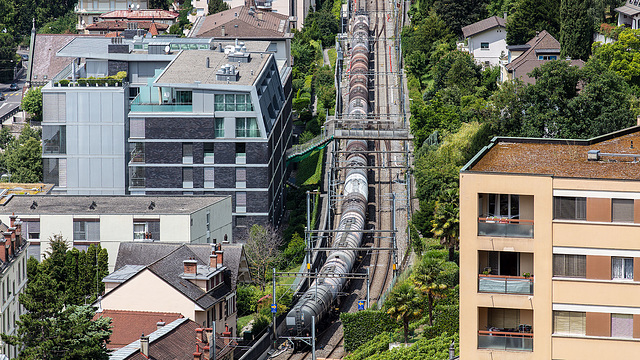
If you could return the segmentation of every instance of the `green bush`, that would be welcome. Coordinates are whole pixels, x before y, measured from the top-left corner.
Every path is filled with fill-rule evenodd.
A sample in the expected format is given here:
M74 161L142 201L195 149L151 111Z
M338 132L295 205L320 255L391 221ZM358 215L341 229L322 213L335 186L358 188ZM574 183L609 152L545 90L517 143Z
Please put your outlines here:
M270 325L272 318L268 316L261 314L256 314L252 328L252 333L254 337L254 338L258 338L265 329Z
M257 301L260 299L261 295L260 291L253 285L239 284L237 287L237 305L238 315L242 316L256 312L257 305Z
M344 336L344 346L346 351L352 351L364 344L373 339L376 334L393 330L401 325L394 321L384 311L366 310L355 313L342 313L340 316L343 326Z
M296 231L293 235L287 247L283 253L284 260L286 264L301 264L304 258L305 254L305 250L306 246L304 238L302 237Z
M70 82L70 81L66 79L63 79L59 81L60 86L67 87Z
M368 360L401 360L410 359L433 360L439 360L448 359L449 347L453 341L455 344L456 352L459 352L459 337L457 332L452 335L449 335L450 331L447 332L443 332L432 338L425 338L421 339L409 347L399 347L390 351L380 352L366 358Z
M363 360L367 358L376 354L381 353L388 350L389 345L390 333L380 333L370 340L364 344L360 346L352 353L346 356L344 360Z

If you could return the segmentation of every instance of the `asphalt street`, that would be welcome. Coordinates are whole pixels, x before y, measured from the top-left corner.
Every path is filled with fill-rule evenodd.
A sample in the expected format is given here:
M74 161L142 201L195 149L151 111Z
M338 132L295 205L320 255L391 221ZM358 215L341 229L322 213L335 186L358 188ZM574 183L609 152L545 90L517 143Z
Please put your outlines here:
M13 91L9 89L11 83L0 83L0 91L4 96L6 100L0 101L0 119L4 117L8 113L14 109L19 106L22 99L23 88L25 83L25 72L23 71L19 79L15 82L18 86L18 90Z

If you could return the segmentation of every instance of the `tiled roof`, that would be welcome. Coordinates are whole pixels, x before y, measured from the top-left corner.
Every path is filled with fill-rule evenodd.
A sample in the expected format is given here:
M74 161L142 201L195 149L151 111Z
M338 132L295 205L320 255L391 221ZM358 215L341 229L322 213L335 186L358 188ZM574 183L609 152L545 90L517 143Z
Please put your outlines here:
M640 180L640 167L631 158L603 156L601 161L588 161L587 156L588 150L599 150L603 153L640 155L640 125L588 140L541 139L519 138L497 138L493 140L491 145L478 155L476 159L462 169L474 172L503 173L546 175L558 177L602 179Z
M236 38L288 38L293 36L289 31L289 23L288 16L271 12L254 11L245 6L240 6L218 13L206 16L194 33L195 37ZM225 36L222 35L222 26L224 26Z
M128 23L136 23L139 29L143 29L149 31L153 26L159 31L164 31L170 26L167 24L157 23L150 21L132 21L112 20L108 20L95 23L86 26L86 30L91 31L122 31L128 28Z
M560 43L550 34L545 30L541 32L529 41L526 43L531 47L523 53L517 58L507 65L505 67L509 70L516 68L522 63L526 60L537 60L537 57L535 53L535 49L557 49L558 55L560 51Z
M505 19L497 16L492 16L492 17L485 19L469 25L462 28L463 35L465 38L491 29L495 27L506 27Z
M634 16L640 13L640 6L636 5L630 1L629 1L624 5L620 7L614 9L616 10L614 11L624 14L632 16Z
M523 81L524 84L535 84L536 79L528 75L530 73L536 68L540 66L549 61L550 60L544 60L530 59L519 63L517 67L512 68L514 78L518 78ZM579 60L569 60L570 66L576 66L581 69L585 64L583 60L577 59Z
M176 12L159 9L145 9L143 10L117 10L105 13L99 16L100 18L107 19L118 19L141 20L174 20L180 15Z
M115 310L104 310L95 314L94 319L102 317L107 317L112 319L112 334L107 345L107 349L119 349L139 339L142 334L150 334L156 331L158 322L163 322L167 325L177 319L183 318L182 314L176 313L154 312Z
M73 61L74 57L57 57L56 53L74 39L79 37L94 36L96 35L57 34L36 34L34 48L30 56L31 76L31 81L47 81L51 79L61 71Z

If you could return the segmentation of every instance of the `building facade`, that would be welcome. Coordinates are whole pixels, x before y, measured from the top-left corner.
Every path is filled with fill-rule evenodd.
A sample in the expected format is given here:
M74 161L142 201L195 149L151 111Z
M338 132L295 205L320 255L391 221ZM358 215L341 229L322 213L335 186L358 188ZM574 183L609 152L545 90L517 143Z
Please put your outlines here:
M633 29L637 29L640 28L640 2L637 0L627 0L624 5L615 9L616 12L618 12L618 26L622 26L629 27Z
M117 10L148 9L148 0L79 0L76 5L74 11L77 15L78 21L75 29L81 32L85 30L86 25L99 22L100 21L99 17L101 14Z
M34 256L39 260L49 247L49 239L56 235L60 235L72 246L84 251L92 244L98 244L107 250L109 255L109 270L113 272L120 243L134 241L155 241L179 243L198 243L202 244L220 242L232 238L231 209L231 199L227 197L188 197L178 196L172 197L150 196L52 196L27 195L13 197L0 206L0 220L8 223L11 215L15 214L22 219L22 233L29 242L29 256Z
M599 359L614 355L623 358L634 358L640 345L640 307L636 299L640 286L640 246L635 240L640 234L640 179L636 161L640 153L634 145L640 141L640 126L588 140L496 138L462 169L460 177L460 251L460 358L485 359Z
M506 28L505 19L493 15L492 17L485 19L462 28L463 35L467 43L465 50L472 54L476 62L484 66L498 66L500 62L501 58L506 58L507 54L506 33Z

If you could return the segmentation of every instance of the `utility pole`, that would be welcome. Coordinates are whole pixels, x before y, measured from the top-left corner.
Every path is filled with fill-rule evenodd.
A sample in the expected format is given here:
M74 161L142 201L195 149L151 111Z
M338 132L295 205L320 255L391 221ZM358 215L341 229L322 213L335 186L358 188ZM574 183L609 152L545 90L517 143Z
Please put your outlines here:
M273 289L272 296L273 304L276 306L275 309L272 306L272 312L273 332L274 340L273 348L276 349L277 345L277 338L278 340L277 331L276 316L277 312L276 291L276 270L277 269L273 268Z
M312 316L312 356L312 360L316 360L316 350L315 346L316 342L316 338L315 321L315 316L316 315Z

